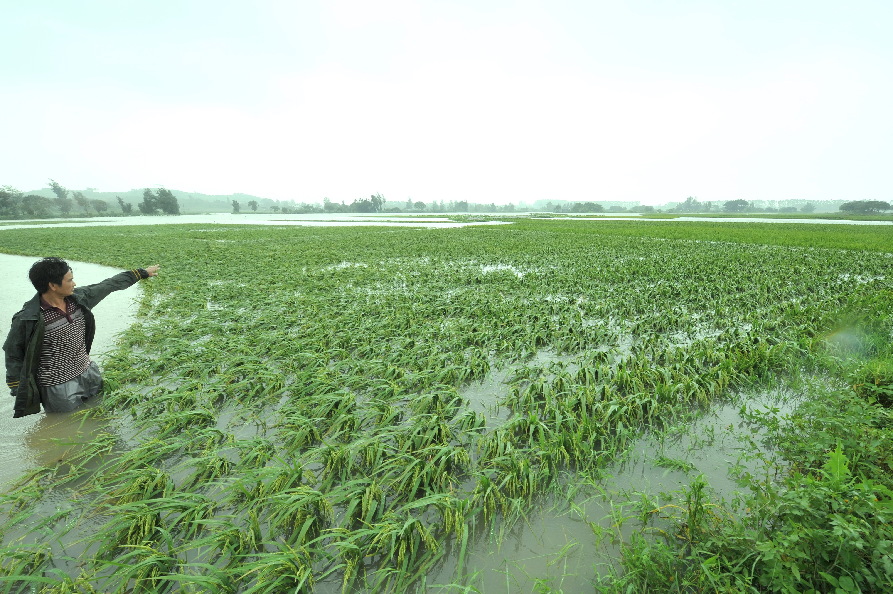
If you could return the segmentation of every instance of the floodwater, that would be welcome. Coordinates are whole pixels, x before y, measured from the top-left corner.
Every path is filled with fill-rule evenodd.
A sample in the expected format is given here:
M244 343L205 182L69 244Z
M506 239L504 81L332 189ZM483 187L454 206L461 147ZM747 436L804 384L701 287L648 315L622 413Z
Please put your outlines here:
M18 478L27 472L63 459L68 451L73 437L91 435L102 429L103 421L81 419L79 415L41 413L17 419L12 418L14 403L7 390L0 399L0 491L4 491ZM94 309L97 326L91 357L102 366L103 354L112 348L116 336L124 332L134 322L135 306L141 292L138 284L128 289L112 293ZM28 269L38 258L0 254L0 276L4 281L4 289L0 295L0 319L2 323L2 341L6 338L11 318L35 292L28 278ZM69 261L77 284L83 286L101 281L122 270L93 264ZM5 356L0 361L0 369L5 377Z
M673 531L671 517L678 517L685 501L685 491L699 475L706 482L710 499L731 514L735 514L735 500L743 491L736 477L773 472L781 462L764 442L765 433L750 417L783 417L792 411L800 399L784 387L759 392L735 394L733 401L715 404L709 411L696 414L660 431L643 435L614 463L608 466L595 484L566 484L570 505L560 496L533 508L509 533L485 533L469 544L464 570L478 591L502 593L548 591L582 592L595 590L594 577L623 573L619 563L622 543L629 543L633 534L643 529L643 517L647 516L646 535ZM505 420L498 414L499 402L509 389L504 380L511 374L501 369L462 391L472 409L489 415L488 423L501 424ZM457 592L451 584L457 573L456 559L451 556L428 579L428 592ZM662 514L647 513L659 507L666 509Z
M516 213L477 213L490 216L497 216L505 220L465 222L451 221L447 215L434 215L330 214L246 214L221 213L173 216L169 215L155 216L103 217L25 220L0 224L0 230L48 227L115 226L138 225L189 224L307 226L375 226L429 228L454 228L470 226L512 224L514 219L535 214L520 212ZM541 212L536 218L554 220L585 221L676 221L790 223L870 225L893 225L893 221L868 221L815 219L738 217L734 218L682 217L667 219L642 218L638 213L585 216L568 216L553 217Z
M122 226L137 225L190 224L260 225L299 226L378 226L434 228L453 228L469 226L509 224L503 221L467 222L455 222L444 216L400 216L313 214L296 215L215 213L200 215L180 215L112 217L94 217L78 219L44 219L28 221L20 221L9 224L0 224L0 230L42 227Z

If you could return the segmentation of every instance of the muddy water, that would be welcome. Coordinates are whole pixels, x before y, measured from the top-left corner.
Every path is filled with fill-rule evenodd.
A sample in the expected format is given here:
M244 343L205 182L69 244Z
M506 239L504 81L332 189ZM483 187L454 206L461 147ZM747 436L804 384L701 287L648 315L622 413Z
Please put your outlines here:
M510 532L485 534L469 545L464 571L477 591L499 593L549 591L593 591L594 577L621 573L621 543L629 543L634 533L643 530L642 509L684 505L685 491L699 475L708 483L711 500L724 503L731 512L735 497L743 491L735 477L746 473L757 477L782 463L764 443L764 432L748 417L755 416L781 417L790 413L799 399L784 387L760 392L736 394L732 402L722 403L662 431L645 435L632 444L620 461L606 468L603 475L585 484L566 484L570 505L557 496L554 503L537 506ZM462 393L472 409L488 417L488 425L505 423L505 410L500 416L498 403L510 388L505 382L509 374L504 370L492 373L485 380L466 388ZM437 584L449 584L456 578L456 559L448 556L441 568L428 578L429 592L452 591L450 587L438 588ZM649 513L647 534L672 531L672 523L667 517L679 514L679 508L667 507L665 517Z
M81 419L78 415L41 413L13 420L13 400L4 386L0 401L0 491L4 491L24 473L64 458L70 450L69 442L79 435L83 438L102 429L105 422ZM136 302L141 293L138 285L126 290L113 293L94 309L97 326L91 357L102 366L104 352L112 348L116 336L124 332L134 322ZM28 278L28 269L38 258L0 254L0 276L3 280L3 290L0 294L0 336L5 341L13 314L35 294ZM77 285L83 285L99 282L121 270L88 263L70 262ZM0 362L0 369L5 377L5 356Z

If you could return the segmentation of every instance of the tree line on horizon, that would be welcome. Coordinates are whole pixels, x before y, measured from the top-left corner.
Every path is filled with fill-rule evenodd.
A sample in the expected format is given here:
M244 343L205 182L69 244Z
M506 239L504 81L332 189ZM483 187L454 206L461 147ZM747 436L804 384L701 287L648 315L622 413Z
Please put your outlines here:
M702 214L713 213L794 213L798 212L807 214L815 212L815 205L809 202L800 207L788 206L776 208L770 207L761 207L752 202L742 199L737 199L714 204L713 202L701 202L693 197L688 197L685 201L666 211L673 213L698 213ZM882 214L893 209L890 203L882 201L849 201L839 205L839 212L851 214Z
M0 186L0 218L13 219L29 217L38 218L68 217L77 214L85 216L103 216L117 214L109 211L110 205L106 200L96 199L89 199L80 191L71 191L51 178L49 185L55 198L34 194L25 194L9 186ZM138 212L145 215L161 214L172 215L180 215L178 200L170 190L162 188L154 190L146 188L143 193L143 200L137 204ZM115 196L122 215L126 216L133 214L133 204L124 200L119 196Z
M10 186L0 186L0 219L45 218L80 216L118 216L166 214L181 215L180 202L173 192L164 188L153 190L145 188L134 212L134 203L126 201L119 195L115 196L118 208L113 210L108 200L88 198L82 191L71 191L50 178L49 187L53 194L53 198L33 193L26 194ZM388 201L380 194L373 194L368 198L358 198L349 203L343 201L338 203L324 197L321 204L290 201L275 202L267 199L269 211L275 214L405 213L437 212L442 213L513 213L520 209L511 203L505 205L473 203L466 200L436 201ZM816 205L808 202L799 207L789 206L775 208L740 199L721 202L700 201L691 196L682 201L663 208L645 205L623 207L613 203L607 207L594 201L548 201L538 208L521 207L521 211L536 211L573 214L613 212L699 214L734 213L813 213ZM862 200L845 202L839 205L839 212L847 214L879 215L893 210L890 202ZM229 203L234 214L242 213L242 202L233 198ZM261 204L256 198L246 202L251 212L257 212ZM225 212L226 202L221 202L222 208L211 209L215 212ZM207 202L200 201L204 212Z

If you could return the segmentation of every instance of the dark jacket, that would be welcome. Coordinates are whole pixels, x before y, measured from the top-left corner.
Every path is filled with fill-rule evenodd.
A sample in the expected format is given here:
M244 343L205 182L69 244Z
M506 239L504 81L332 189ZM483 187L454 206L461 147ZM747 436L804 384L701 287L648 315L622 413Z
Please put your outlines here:
M44 334L44 323L40 307L40 294L35 294L12 319L10 331L4 344L7 384L15 401L13 418L40 413L40 398L37 381L37 372ZM75 301L83 310L86 324L85 339L87 352L90 352L95 333L95 318L90 310L112 292L128 288L141 279L149 276L144 269L134 269L117 274L99 283L75 288L72 295Z

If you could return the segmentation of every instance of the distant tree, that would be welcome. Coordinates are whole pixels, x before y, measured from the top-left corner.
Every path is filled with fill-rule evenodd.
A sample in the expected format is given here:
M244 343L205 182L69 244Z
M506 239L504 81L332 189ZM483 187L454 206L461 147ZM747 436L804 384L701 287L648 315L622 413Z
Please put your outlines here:
M161 188L156 191L156 202L158 206L162 211L164 213L168 215L179 215L180 213L178 201L172 192L164 188Z
M375 212L375 205L372 200L368 199L361 199L357 200L354 200L348 208L349 212L355 212L368 213Z
M280 209L281 208L277 205L273 205L271 208L271 209L274 213L278 213Z
M109 205L106 201L99 199L90 200L90 204L97 213L102 213L108 210Z
M304 214L317 213L321 213L325 211L318 204L314 203L301 202L298 209L298 213Z
M748 201L741 199L736 199L724 203L724 211L732 213L739 213L747 211L751 205Z
M238 214L240 211L240 205L238 201L234 200L232 200L232 210L233 214Z
M852 201L841 204L839 207L840 212L843 212L857 214L879 214L885 211L891 210L891 203L880 201L874 201Z
M71 194L74 200L82 209L86 214L89 209L89 201L81 191L76 191Z
M67 217L72 208L72 202L68 197L68 190L52 179L49 179L50 187L56 197L54 202L62 215Z
M604 212L604 208L600 205L596 203L592 202L575 202L571 207L571 212L578 213L599 213Z
M815 211L816 207L814 204L810 203L806 203L801 207L800 211L803 213L812 213Z
M371 195L370 199L374 212L381 212L384 206L385 200L380 194Z
M784 213L786 214L791 213L795 213L797 212L797 208L793 206L784 206L786 207L781 207L779 210L780 213Z
M120 196L116 196L117 201L124 215L131 215L133 205L130 203L125 203Z
M158 209L158 201L156 195L148 188L143 191L143 201L137 204L137 206L140 212L145 215L155 215Z
M256 212L258 208L258 203L256 200L252 200L248 202L248 206L250 207L253 212Z
M684 202L672 209L673 212L690 213L701 212L703 209L701 203L695 198L689 195Z
M74 204L72 200L67 198L61 197L56 197L53 201L63 216L67 216L69 215Z
M16 189L10 186L2 186L0 189L0 218L14 218L20 216L22 212L22 193Z
M49 179L50 187L53 192L58 199L68 199L68 190L66 189L53 179Z
M28 216L40 218L49 216L53 202L53 201L46 197L34 195L27 195L22 200L22 206L24 211Z
M424 211L426 208L426 204L422 201L416 201L413 206L414 206L414 209L420 211Z

